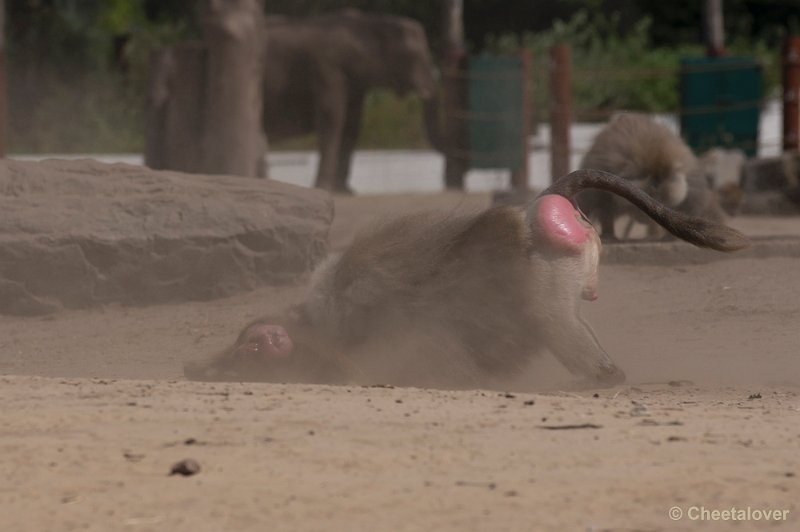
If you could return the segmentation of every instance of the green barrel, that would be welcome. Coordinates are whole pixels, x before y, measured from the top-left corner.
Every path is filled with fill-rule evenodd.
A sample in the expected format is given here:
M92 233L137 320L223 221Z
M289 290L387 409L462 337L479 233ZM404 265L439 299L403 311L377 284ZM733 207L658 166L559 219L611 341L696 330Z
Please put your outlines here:
M521 168L523 164L522 138L524 123L524 71L521 57L502 57L482 55L469 58L468 65L468 109L466 118L468 122L470 159L470 166L477 169L498 168L507 168L513 171Z
M757 154L759 118L762 95L762 75L760 67L753 59L736 57L700 58L686 58L681 61L680 89L681 105L680 123L682 136L697 154L715 146L742 149L749 157Z

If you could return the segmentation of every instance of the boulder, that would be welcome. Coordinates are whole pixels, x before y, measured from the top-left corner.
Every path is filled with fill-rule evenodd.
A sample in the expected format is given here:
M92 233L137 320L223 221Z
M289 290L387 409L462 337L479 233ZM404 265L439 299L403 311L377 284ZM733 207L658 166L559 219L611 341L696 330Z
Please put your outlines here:
M775 157L752 159L745 163L742 170L742 188L746 193L770 190L780 190L787 187L800 185L800 152L790 151Z
M333 216L332 201L327 193L271 181L239 177L199 175L160 171L124 164L105 164L89 160L28 162L0 160L0 291L0 314L41 314L64 308L81 308L109 302L140 304L219 298L261 286L292 283L312 270L327 252L327 233Z
M800 187L788 187L781 190L771 190L754 192L745 194L739 210L740 214L754 216L795 216L800 215Z

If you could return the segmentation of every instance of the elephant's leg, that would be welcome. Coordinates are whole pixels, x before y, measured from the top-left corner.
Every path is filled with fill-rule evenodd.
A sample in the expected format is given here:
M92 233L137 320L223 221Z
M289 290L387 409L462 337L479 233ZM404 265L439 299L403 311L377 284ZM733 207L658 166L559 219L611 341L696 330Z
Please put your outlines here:
M359 135L364 101L364 94L360 92L351 96L348 100L348 105L343 128L341 147L339 153L335 187L335 191L346 193L353 193L348 184L348 179L350 171L353 154Z
M334 190L336 186L336 179L342 142L344 125L347 109L346 86L343 80L326 78L318 83L318 91L315 91L316 107L316 122L320 157L315 186L328 190Z

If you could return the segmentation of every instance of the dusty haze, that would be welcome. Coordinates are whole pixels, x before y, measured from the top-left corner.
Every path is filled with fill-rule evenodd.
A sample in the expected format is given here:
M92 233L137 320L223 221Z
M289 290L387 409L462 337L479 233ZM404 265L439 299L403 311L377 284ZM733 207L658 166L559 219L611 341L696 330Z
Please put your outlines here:
M790 511L778 529L797 530L800 427L800 258L770 257L721 260L705 264L601 265L600 299L583 307L604 348L629 376L627 385L605 390L572 391L574 380L552 359L544 356L514 382L498 383L498 389L456 392L355 387L182 382L182 362L226 347L247 321L300 299L302 287L265 290L223 300L137 308L116 306L36 318L0 317L0 369L3 393L3 456L0 465L0 506L15 509L0 516L0 530L231 530L296 529L405 530L728 529L724 524L669 520L668 508L702 505L713 510L747 506ZM429 195L339 199L331 237L334 250L344 247L357 229L384 213L426 209L481 208L489 204L487 195ZM751 235L800 235L800 223L796 219L736 218L732 224ZM174 461L195 458L202 472L190 478L167 476ZM765 527L763 523L739 523L742 530Z

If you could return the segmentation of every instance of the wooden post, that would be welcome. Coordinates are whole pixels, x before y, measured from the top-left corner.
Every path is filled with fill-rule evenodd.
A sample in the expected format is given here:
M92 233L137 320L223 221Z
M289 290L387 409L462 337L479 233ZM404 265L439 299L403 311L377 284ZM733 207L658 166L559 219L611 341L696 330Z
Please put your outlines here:
M445 50L464 49L463 5L463 0L443 0L443 28L444 44Z
M262 162L265 151L265 139L262 128L263 90L265 39L266 26L263 11L263 0L207 0L205 14L202 20L203 33L208 50L205 92L203 151L203 172L249 176L260 176L263 172Z
M783 151L800 150L800 37L789 37L784 44L782 57L783 121Z
M570 126L572 113L571 106L571 51L569 46L561 44L552 48L550 55L550 105L551 153L551 182L570 172Z
M180 43L154 54L151 64L147 103L147 131L145 162L151 168L177 170L194 173L228 174L246 176L265 176L264 160L266 144L262 123L263 86L265 47L265 25L262 0L206 0L202 19L205 41Z
M0 0L0 158L5 158L7 149L7 124L8 118L7 95L7 71L5 41L5 0Z
M719 57L725 55L724 32L724 20L722 0L705 0L704 9L704 34L707 53L708 57Z
M443 8L443 51L442 60L443 82L444 119L445 177L445 188L463 190L465 174L469 166L467 140L467 123L465 119L467 108L467 81L464 75L466 55L464 41L463 16L463 0L444 0L442 4Z
M521 66L522 100L522 128L521 135L522 167L511 173L511 186L513 190L517 190L524 191L528 189L530 176L528 159L531 117L531 106L530 83L532 68L532 58L530 50L520 50Z

